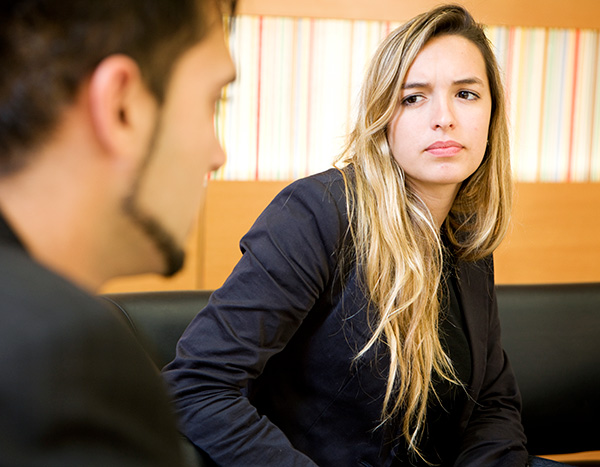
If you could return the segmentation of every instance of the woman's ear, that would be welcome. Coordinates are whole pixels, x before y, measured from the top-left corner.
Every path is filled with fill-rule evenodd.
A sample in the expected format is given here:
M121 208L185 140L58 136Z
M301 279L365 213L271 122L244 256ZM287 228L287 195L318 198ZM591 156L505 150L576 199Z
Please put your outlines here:
M145 153L156 121L157 104L155 99L143 81L139 66L134 60L125 55L112 55L101 61L90 77L88 90L89 96L90 114L94 132L105 153L115 156L134 155Z

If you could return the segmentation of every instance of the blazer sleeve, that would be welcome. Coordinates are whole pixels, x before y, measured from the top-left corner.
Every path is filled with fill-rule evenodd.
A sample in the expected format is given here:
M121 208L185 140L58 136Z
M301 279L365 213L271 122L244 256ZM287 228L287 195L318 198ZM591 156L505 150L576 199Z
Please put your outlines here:
M470 302L470 312L464 312L471 335L472 349L474 364L474 375L471 389L471 398L465 418L465 426L459 457L454 465L463 467L490 466L525 466L527 462L526 440L521 422L521 398L517 383L507 356L502 348L501 339L501 332L493 278L493 262L491 258L467 268L463 268L464 275L461 279L466 297L463 302Z
M220 465L297 466L315 466L314 462L293 447L282 431L254 408L245 395L246 384L261 374L268 360L285 347L330 281L336 263L335 252L345 229L345 215L342 182L332 184L322 178L310 177L294 183L282 191L264 211L241 241L243 256L222 288L214 292L206 308L200 312L179 341L176 358L162 371L171 388L184 433L197 446Z

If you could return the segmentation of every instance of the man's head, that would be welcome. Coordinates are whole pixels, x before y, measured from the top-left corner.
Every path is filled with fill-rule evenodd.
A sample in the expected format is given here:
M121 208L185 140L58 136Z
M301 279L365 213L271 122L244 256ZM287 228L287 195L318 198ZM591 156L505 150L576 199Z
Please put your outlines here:
M105 0L96 2L87 0L10 0L4 2L0 14L0 67L3 71L0 75L0 174L15 170L27 162L29 150L41 142L52 130L60 116L60 111L73 100L80 85L104 58L114 54L125 54L137 62L144 80L159 102L164 99L165 90L175 61L189 47L204 38L216 19L210 10L218 4L215 0L180 0L175 4L168 0Z
M114 275L147 272L172 273L179 267L183 240L201 201L205 173L222 165L224 157L214 133L214 108L223 87L233 78L234 69L223 39L221 15L224 5L230 13L235 3L215 0L105 0L98 2L86 0L14 0L3 4L0 14L0 143L0 179L20 182L39 167L51 166L53 180L70 180L67 184L79 187L82 199L100 200L92 195L95 186L104 190L103 198L118 206L118 212L109 213L110 208L98 205L96 221L109 223L100 229L110 238L95 238L95 244L115 245L102 248L120 255L114 267L95 275L105 279ZM22 215L11 213L10 196L0 190L0 205L11 219ZM20 222L27 238L27 222ZM80 181L90 175L87 185Z

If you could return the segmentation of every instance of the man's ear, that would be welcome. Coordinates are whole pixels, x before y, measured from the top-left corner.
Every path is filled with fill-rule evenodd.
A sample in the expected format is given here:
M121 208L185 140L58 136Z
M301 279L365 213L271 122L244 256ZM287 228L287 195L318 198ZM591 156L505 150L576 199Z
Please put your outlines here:
M98 141L109 155L138 154L147 148L148 140L154 126L156 107L156 101L143 81L139 67L135 61L126 55L111 55L103 60L96 68L90 78L88 91L91 118Z

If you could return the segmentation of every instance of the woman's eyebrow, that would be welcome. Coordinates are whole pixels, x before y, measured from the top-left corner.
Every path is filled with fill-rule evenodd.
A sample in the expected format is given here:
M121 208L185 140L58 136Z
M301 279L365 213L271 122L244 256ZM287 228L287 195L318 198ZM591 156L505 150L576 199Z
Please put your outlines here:
M431 87L430 83L424 82L407 82L409 83L405 83L402 85L402 89L408 89L423 88L427 88Z
M479 85L484 86L485 84L483 80L477 77L468 77L466 78L460 79L453 81L453 85ZM431 84L427 82L407 82L402 85L402 89L430 88Z
M467 78L466 78L454 81L455 86L456 85L479 85L484 86L485 84L483 80L477 77L469 77Z

